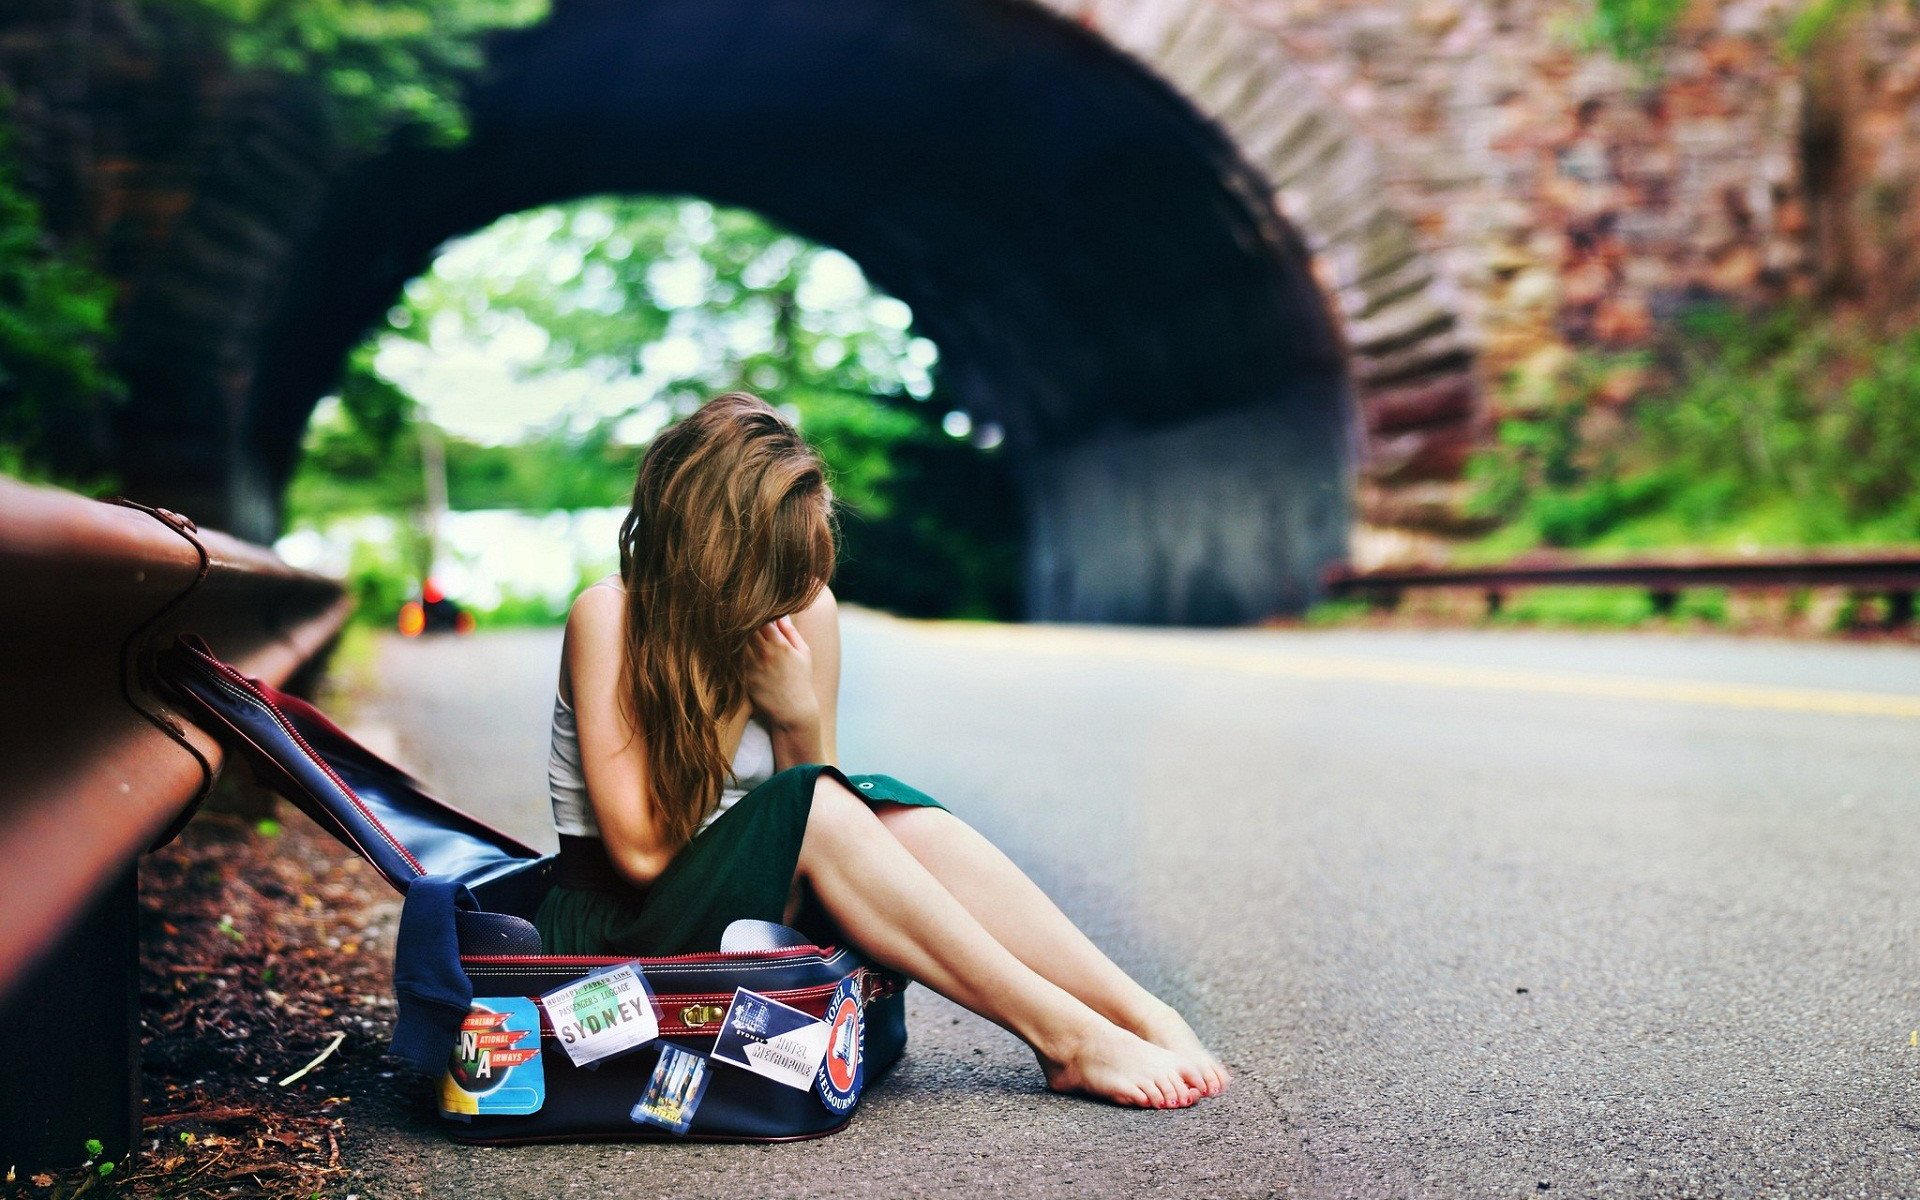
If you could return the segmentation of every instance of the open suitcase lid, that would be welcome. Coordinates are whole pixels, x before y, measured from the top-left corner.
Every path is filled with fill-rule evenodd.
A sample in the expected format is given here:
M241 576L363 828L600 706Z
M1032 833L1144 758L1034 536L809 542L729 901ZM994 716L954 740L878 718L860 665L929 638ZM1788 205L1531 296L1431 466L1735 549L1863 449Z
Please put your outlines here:
M602 963L641 962L658 987L727 994L738 984L741 959L786 976L825 975L837 980L859 964L850 950L812 946L797 931L765 922L743 921L729 929L719 952L640 959L545 956L537 930L525 916L536 908L554 859L428 794L419 780L362 746L311 705L242 673L215 655L203 638L183 633L155 659L160 680L233 752L246 758L259 778L363 856L406 896L396 937L394 986L398 1005L391 1049L424 1070L440 1071L474 996L468 965L493 974L544 970L566 980Z
M357 742L311 705L244 674L217 657L198 635L182 634L155 661L160 677L219 729L230 733L229 744L243 751L258 776L372 863L397 888L404 891L418 878L437 875L476 887L542 857L541 852L426 793L418 780Z

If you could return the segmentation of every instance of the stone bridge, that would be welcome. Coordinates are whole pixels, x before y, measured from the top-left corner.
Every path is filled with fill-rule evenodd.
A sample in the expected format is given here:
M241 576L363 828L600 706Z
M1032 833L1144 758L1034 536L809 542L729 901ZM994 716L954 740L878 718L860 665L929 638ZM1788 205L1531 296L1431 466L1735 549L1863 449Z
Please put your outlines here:
M454 150L402 145L367 161L342 154L324 101L302 86L243 80L212 97L130 49L108 55L80 100L18 48L90 6L44 0L0 53L51 196L66 185L127 286L119 360L134 393L108 453L128 488L257 538L272 536L308 415L353 345L446 239L530 206L601 192L695 194L751 209L854 256L940 346L948 401L1004 426L1029 516L1028 611L1042 619L1229 623L1302 608L1329 560L1457 524L1460 468L1489 423L1482 380L1582 340L1632 343L1663 300L1711 286L1742 295L1774 289L1799 266L1795 224L1791 105L1750 103L1783 69L1726 50L1759 42L1732 4L1681 46L1720 54L1668 77L1725 100L1704 119L1668 113L1636 142L1648 159L1607 160L1654 87L1551 42L1550 5L1357 0L1342 6L1127 0L562 0L544 24L501 37L471 99L473 135ZM158 130L129 111L153 91L170 94L177 124ZM78 128L93 156L76 167L57 154Z

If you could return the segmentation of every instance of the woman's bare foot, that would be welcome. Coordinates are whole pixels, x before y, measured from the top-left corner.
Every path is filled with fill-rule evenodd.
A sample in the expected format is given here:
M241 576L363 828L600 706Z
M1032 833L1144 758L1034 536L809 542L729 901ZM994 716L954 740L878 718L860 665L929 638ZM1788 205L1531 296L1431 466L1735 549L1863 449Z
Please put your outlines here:
M1173 1054L1179 1063L1182 1078L1204 1096L1214 1096L1223 1092L1231 1081L1231 1075L1213 1054L1207 1050L1188 1024L1172 1007L1162 1005L1159 1010L1129 1027L1140 1038Z
M1051 1089L1058 1091L1082 1091L1124 1106L1163 1108L1185 1108L1200 1099L1201 1090L1185 1082L1176 1056L1102 1019L1090 1024L1074 1045L1056 1058L1035 1051Z

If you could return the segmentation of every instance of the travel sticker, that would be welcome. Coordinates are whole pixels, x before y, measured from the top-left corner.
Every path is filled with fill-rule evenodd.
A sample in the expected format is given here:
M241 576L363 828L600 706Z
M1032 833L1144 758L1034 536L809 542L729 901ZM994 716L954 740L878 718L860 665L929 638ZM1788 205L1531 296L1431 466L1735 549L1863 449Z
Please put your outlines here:
M829 1027L828 1049L815 1081L815 1090L824 1104L833 1112L844 1114L852 1109L859 1097L864 1077L864 1016L862 998L864 972L857 972L840 982L827 1008L827 1023Z
M811 1089L827 1048L828 1022L744 988L737 989L712 1051L712 1057L802 1091Z
M539 1111L545 1100L544 1070L540 1059L538 1010L526 997L476 998L461 1024L440 1091L440 1112L459 1119L481 1114L526 1115Z
M644 1045L659 1035L659 1022L654 997L643 976L629 963L596 972L541 996L540 1001L565 1052L576 1066L585 1066Z
M629 1114L635 1122L654 1124L683 1135L688 1130L709 1082L709 1069L704 1057L664 1042L659 1060L641 1097Z

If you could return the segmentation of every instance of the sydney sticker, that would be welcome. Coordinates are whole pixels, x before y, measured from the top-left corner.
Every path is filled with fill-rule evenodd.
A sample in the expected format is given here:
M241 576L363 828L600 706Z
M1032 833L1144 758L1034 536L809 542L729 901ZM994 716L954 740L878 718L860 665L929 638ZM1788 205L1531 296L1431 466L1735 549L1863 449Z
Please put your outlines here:
M541 999L558 1040L574 1065L584 1066L643 1045L660 1034L653 996L643 977L629 963L587 976L572 984L544 994Z

